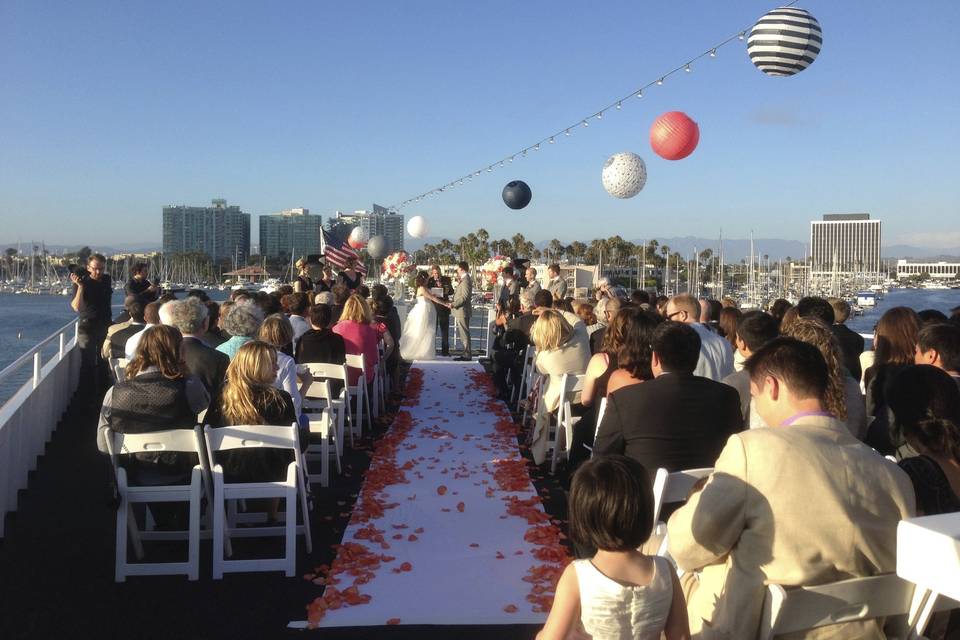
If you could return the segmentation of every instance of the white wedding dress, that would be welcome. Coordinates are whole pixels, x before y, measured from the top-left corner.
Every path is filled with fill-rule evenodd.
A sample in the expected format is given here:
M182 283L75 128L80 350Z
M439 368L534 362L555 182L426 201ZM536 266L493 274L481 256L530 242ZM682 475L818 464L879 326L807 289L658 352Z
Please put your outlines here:
M424 360L431 360L435 359L436 310L432 302L421 295L417 295L415 305L408 313L403 327L399 346L401 356L405 361Z

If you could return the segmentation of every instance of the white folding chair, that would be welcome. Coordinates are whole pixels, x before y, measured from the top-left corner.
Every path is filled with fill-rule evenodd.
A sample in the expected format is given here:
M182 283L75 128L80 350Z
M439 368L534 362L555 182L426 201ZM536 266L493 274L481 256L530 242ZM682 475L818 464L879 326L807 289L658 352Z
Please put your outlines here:
M167 485L129 485L126 469L119 465L118 455L142 453L194 453L201 457L203 452L194 430L175 429L155 432L130 434L113 432L107 434L106 443L116 477L117 489L120 499L116 519L116 553L115 582L124 582L129 575L187 575L189 580L197 580L199 575L200 512L202 491L201 466L196 464L191 472L189 484ZM140 531L131 507L135 503L156 503L161 502L189 502L189 522L187 531ZM152 563L128 563L127 558L127 538L129 532L137 559L143 559L142 540L188 540L188 558L186 562Z
M366 375L367 371L365 360L362 354L346 354L346 366L348 370L353 369L359 372L357 383L348 387L348 392L352 398L356 398L356 410L355 414L356 420L351 426L356 429L356 436L361 436L364 419L366 417L367 426L372 429L372 425L370 413L370 401ZM351 437L355 436L352 431Z
M326 408L333 412L331 419L335 423L334 436L338 472L341 471L340 458L343 454L344 425L349 422L351 426L351 444L353 444L353 417L348 389L348 374L345 364L313 363L306 363L301 365L313 378L314 382L329 381L340 381L341 389L338 395L333 396L331 392L331 385L326 386L312 383L305 385L302 391L304 412L309 413L318 409Z
M536 371L535 367L531 367L528 376L525 387L524 395L518 403L518 409L523 409L521 420L521 424L526 424L527 419L538 407L531 406L528 397L531 391L542 377L540 373ZM541 388L539 398L543 396L543 385L546 381L540 381Z
M516 393L516 399L514 405L517 411L521 409L520 402L525 399L525 394L529 392L529 385L536 354L535 345L529 344L526 349L524 355L522 372L519 384Z
M606 410L607 402L607 397L601 398L601 399L597 409L597 414L595 427L594 442L599 431L600 425ZM583 446L591 452L591 456L592 458L593 447L584 443Z
M713 468L698 468L673 472L669 472L664 468L658 468L656 472L653 485L654 503L654 516L653 521L656 525L659 521L659 517L664 504L686 502L692 488L699 480L708 476L713 472ZM665 531L661 539L657 555L667 556L668 538Z
M110 367L116 382L120 383L125 381L125 370L129 362L126 358L112 358L110 361Z
M780 585L769 585L765 594L758 640L770 640L778 636L846 622L862 621L877 618L900 618L888 621L887 626L894 627L895 638L915 638L918 630L909 626L906 614L910 613L914 598L915 586L892 573L875 576L855 578L817 586L786 588ZM944 598L935 607L938 611L960 607L960 603Z
M204 433L214 483L213 579L221 579L226 572L263 571L282 570L288 578L296 572L296 535L303 533L307 552L312 553L312 541L303 461L300 453L297 424L287 426L259 425L247 425L212 428L206 425ZM215 461L217 452L235 450L261 450L266 448L294 450L294 460L288 465L285 481L225 483L223 475L223 467ZM228 500L283 498L285 502L284 526L238 528L228 523L226 506ZM258 537L285 535L285 552L282 558L227 560L224 554L224 543L231 537ZM299 494L303 518L303 526L297 526L297 498Z
M319 436L319 443L314 443L312 437L303 454L307 466L306 476L309 483L318 482L324 487L329 486L330 440L334 441L333 453L336 463L338 473L342 472L340 454L338 446L342 439L342 430L338 433L334 424L330 383L329 379L315 379L303 389L302 407L309 420L309 436ZM309 471L309 462L319 461L322 469L318 475Z
M556 467L561 451L561 437L563 442L562 452L569 458L569 452L573 437L573 428L581 418L572 415L571 407L576 397L583 389L585 374L563 374L561 381L562 392L560 404L558 410L556 434L553 442L551 468L551 473L555 473Z
M377 367L375 400L377 405L378 416L386 413L386 397L389 391L389 384L387 372L385 353L385 347L382 340L379 345L379 358Z

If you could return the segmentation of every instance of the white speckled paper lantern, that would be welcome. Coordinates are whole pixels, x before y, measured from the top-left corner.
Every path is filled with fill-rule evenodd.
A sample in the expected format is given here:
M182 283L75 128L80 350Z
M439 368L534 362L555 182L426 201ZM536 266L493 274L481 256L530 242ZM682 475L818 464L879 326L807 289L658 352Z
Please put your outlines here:
M409 235L415 238L422 238L426 236L428 232L428 226L426 220L421 216L413 216L407 223L407 231Z
M630 198L638 194L643 188L646 182L647 176L645 163L641 157L631 152L622 152L613 155L605 162L602 172L602 182L605 189L611 196L623 199Z
M361 227L357 226L351 232L348 238L348 243L351 248L358 249L363 248L368 239L366 232Z

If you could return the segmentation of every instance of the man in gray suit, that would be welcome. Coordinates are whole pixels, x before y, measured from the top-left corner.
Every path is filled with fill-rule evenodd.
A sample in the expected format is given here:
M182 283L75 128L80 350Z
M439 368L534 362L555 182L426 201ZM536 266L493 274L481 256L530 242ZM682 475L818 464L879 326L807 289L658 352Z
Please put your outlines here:
M567 285L565 280L560 277L561 270L559 264L553 264L548 267L548 274L549 280L548 285L548 289L555 299L565 299L567 292Z
M472 359L472 354L469 323L472 315L471 301L472 297L472 283L469 273L469 268L466 262L458 262L458 269L459 280L454 291L451 307L459 337L464 342L464 354L454 359L458 361L468 361Z

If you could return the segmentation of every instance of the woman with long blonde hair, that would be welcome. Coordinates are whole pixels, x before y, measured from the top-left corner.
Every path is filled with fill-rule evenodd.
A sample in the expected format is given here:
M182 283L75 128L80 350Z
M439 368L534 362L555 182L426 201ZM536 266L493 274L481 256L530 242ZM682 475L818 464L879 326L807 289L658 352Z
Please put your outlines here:
M797 319L786 328L782 335L806 342L818 348L826 361L829 373L829 379L825 401L826 409L838 419L846 422L851 434L862 440L866 435L866 413L864 400L857 382L844 367L841 347L833 331L821 320L810 317Z
M282 314L274 314L267 317L262 324L258 332L258 339L275 348L276 352L278 370L274 384L277 388L282 389L290 395L297 415L301 415L302 398L298 387L297 366L293 358L283 351L286 347L292 347L294 335L294 329L289 319Z
M345 303L339 320L331 330L343 338L347 354L362 355L366 369L366 380L368 385L372 384L379 359L378 345L383 333L387 333L383 325L371 324L372 314L366 300L356 294L351 294ZM349 385L355 385L359 377L359 371L351 367L348 371Z
M286 426L298 422L293 402L288 393L273 386L277 373L277 356L275 348L264 342L254 340L243 344L237 351L226 372L226 379L219 404L212 408L208 416L208 422L213 426L256 425L269 425ZM223 464L228 481L264 481L283 480L286 467L292 459L290 452L274 449L259 451L235 451L223 452L217 462Z

